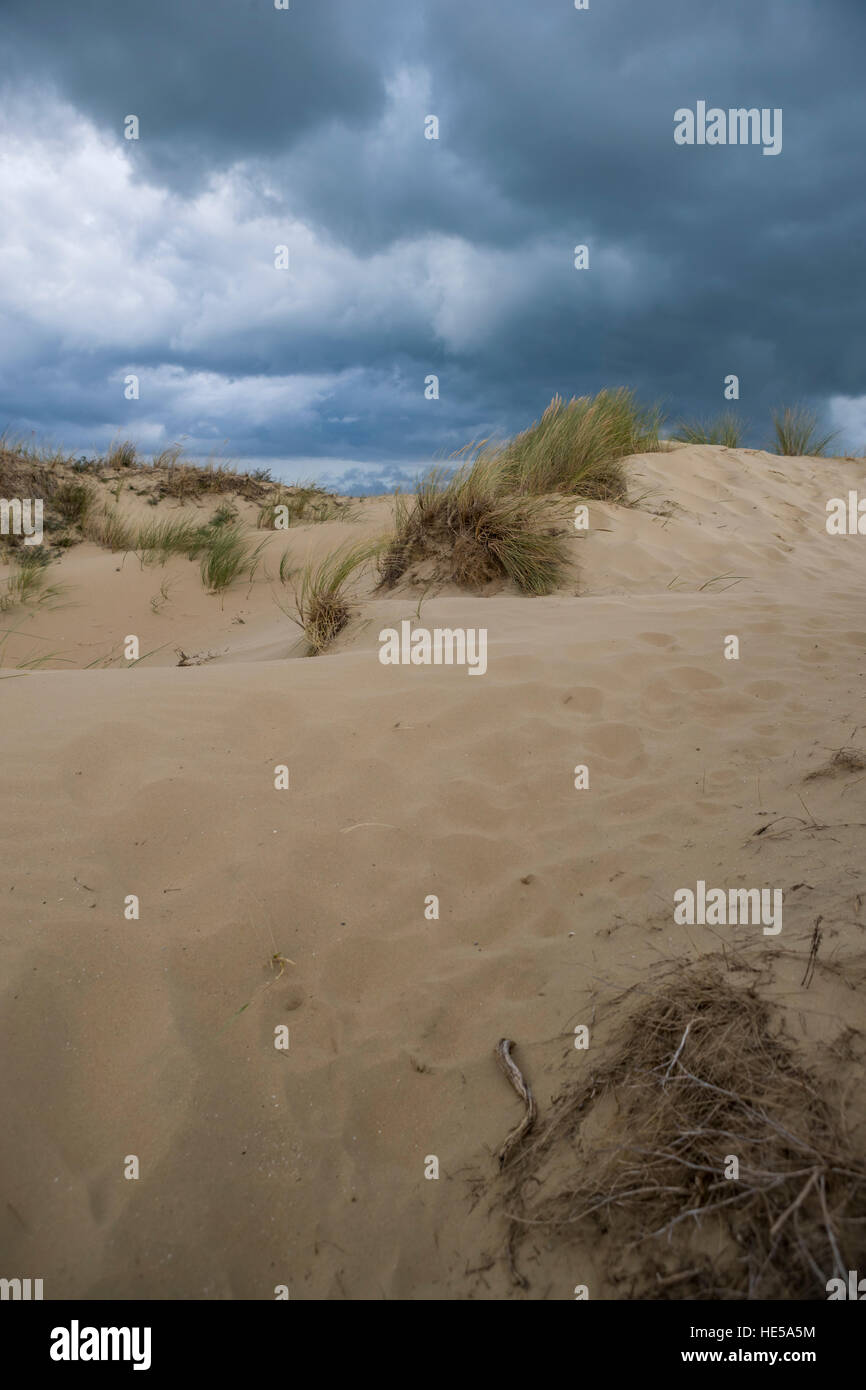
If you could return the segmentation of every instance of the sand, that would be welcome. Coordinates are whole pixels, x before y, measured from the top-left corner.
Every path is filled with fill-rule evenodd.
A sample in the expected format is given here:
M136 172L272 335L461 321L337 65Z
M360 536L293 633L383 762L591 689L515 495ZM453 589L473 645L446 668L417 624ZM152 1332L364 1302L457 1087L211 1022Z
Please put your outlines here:
M271 1299L278 1284L300 1299L570 1298L578 1281L596 1297L615 1296L588 1232L568 1253L541 1245L518 1287L505 1259L495 1154L522 1111L493 1058L498 1039L512 1037L543 1114L556 1090L592 1063L574 1044L574 1025L600 1021L619 987L650 980L658 963L747 944L767 957L764 986L811 1057L847 1036L853 1124L862 1122L862 1015L866 774L851 769L804 781L843 747L866 747L863 538L826 535L825 501L866 483L863 461L787 459L752 451L690 446L632 461L633 510L592 502L590 533L573 537L574 579L555 596L527 599L500 585L477 597L446 590L423 598L408 586L386 597L364 585L356 618L327 655L304 659L281 586L262 573L220 599L204 594L195 564L175 558L162 570L82 544L51 570L68 588L68 606L35 615L4 648L0 681L5 862L2 921L0 1272L43 1278L46 1298ZM784 929L674 925L673 893L697 882L784 889ZM488 629L488 669L479 679L460 667L381 665L378 632L405 619L416 625ZM360 502L358 521L296 528L270 540L268 570L287 544L299 557L388 529L389 499ZM825 936L812 986L800 985L817 916ZM126 670L119 644L133 632L151 657ZM37 649L56 654L36 671L17 666ZM574 789L575 765L589 767L590 789ZM740 660L725 660L724 640L738 635ZM277 766L289 768L289 790L274 788ZM138 921L123 915L130 894L141 901ZM178 650L208 659L178 668ZM278 1027L288 1027L288 1050L273 1046ZM163 579L170 598L153 611ZM123 1175L133 1154L141 1176Z

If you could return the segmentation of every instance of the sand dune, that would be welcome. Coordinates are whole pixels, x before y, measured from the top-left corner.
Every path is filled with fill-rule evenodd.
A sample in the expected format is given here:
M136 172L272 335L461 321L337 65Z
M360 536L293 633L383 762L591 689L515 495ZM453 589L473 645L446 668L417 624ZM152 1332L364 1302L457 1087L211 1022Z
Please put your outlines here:
M203 592L197 566L182 558L154 568L84 543L55 566L68 605L34 615L6 645L0 683L5 834L0 1181L3 1264L44 1279L46 1298L270 1298L280 1283L296 1298L569 1298L580 1281L597 1297L617 1296L589 1232L567 1249L540 1240L519 1287L504 1256L495 1153L521 1112L493 1057L499 1037L513 1038L544 1113L556 1091L593 1061L572 1045L575 1023L605 1027L617 988L651 980L658 963L743 946L760 954L761 987L820 1071L844 1066L830 1050L844 1035L851 1125L862 1124L865 774L854 769L804 781L843 747L866 747L863 538L826 535L825 502L865 483L863 463L688 446L631 461L634 509L591 502L589 533L573 535L573 580L556 595L531 600L495 584L485 594L360 591L358 614L327 655L303 660L275 568L286 545L299 563L347 538L387 531L391 500L363 500L356 521L293 528L270 538L265 569L218 599ZM784 929L774 938L754 926L675 926L673 893L697 882L784 889ZM488 671L474 680L459 666L382 666L378 632L407 618L416 626L488 629ZM825 937L812 987L800 985L817 916ZM128 671L118 651L131 632L150 656ZM18 668L38 648L55 654L37 671ZM590 790L574 789L575 765L589 767ZM724 659L727 635L739 636L740 660ZM274 789L276 766L289 767L289 790ZM123 1177L127 1155L139 1157L139 1180ZM140 919L124 919L129 894L140 898ZM288 1051L273 1046L277 1026L289 1027ZM439 896L439 919L424 916L428 895ZM439 1180L424 1178L429 1155L439 1158ZM178 668L178 648L204 664ZM113 653L114 668L83 668Z

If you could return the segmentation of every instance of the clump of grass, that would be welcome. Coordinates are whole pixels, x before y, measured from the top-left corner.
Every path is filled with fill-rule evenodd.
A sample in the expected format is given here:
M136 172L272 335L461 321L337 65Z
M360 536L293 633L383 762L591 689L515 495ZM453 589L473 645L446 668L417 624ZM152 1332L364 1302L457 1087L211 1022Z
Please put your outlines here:
M299 484L286 489L281 489L260 506L257 527L283 529L300 524L320 523L331 520L353 520L355 513L350 501L313 484Z
M66 479L58 484L52 493L51 502L66 523L80 528L95 502L96 498L95 489L91 483L74 479Z
M740 448L745 428L744 423L734 412L728 411L709 421L680 422L671 438L677 441L692 444L724 446L730 448Z
M23 569L36 571L46 569L50 563L50 556L46 549L43 545L30 546L22 545L15 555L15 562Z
M51 474L49 468L27 453L20 451L18 446L8 446L0 438L0 497L10 499L14 497L23 498L48 498Z
M35 470L40 473L49 473L72 463L70 456L63 449L37 444L34 439L27 441L9 436L5 430L0 437L0 484L3 480L3 474L8 467ZM5 485L0 495L7 495Z
M436 578L475 588L497 578L511 579L523 593L540 594L552 592L563 577L567 561L566 538L552 523L558 508L545 498L501 495L496 455L480 453L474 461L450 476L436 466L421 478L412 504L398 494L395 513L395 534L379 560L380 583L391 588L414 562L432 558L436 566Z
M236 472L223 465L205 466L178 463L176 458L165 467L165 475L160 483L160 495L173 497L181 501L196 498L204 494L233 492L249 500L256 500L265 495L268 487L248 474Z
M629 1013L586 1078L570 1084L556 1100L544 1125L513 1162L503 1202L511 1222L511 1254L536 1231L547 1241L591 1240L612 1281L631 1280L628 1297L700 1299L826 1298L826 1280L862 1266L866 1255L866 1174L844 1121L844 1096L802 1066L768 1007L753 988L736 985L718 960L675 972ZM641 1249L639 1272L628 1266L628 1250ZM737 1176L731 1174L729 1155L738 1157Z
M501 491L534 494L565 493L595 499L621 502L627 499L627 481L621 460L632 454L659 449L659 431L662 421L659 408L639 405L631 389L619 388L565 401L557 394L538 421L494 452L493 461L501 481Z
M140 527L135 547L140 554L142 563L159 563L164 565L171 556L177 554L194 558L202 549L205 543L202 529L189 522L166 519L145 524Z
M105 460L106 464L109 468L130 468L135 466L137 461L137 453L136 446L130 441L126 440L111 446Z
M80 524L80 528L85 538L114 552L121 551L125 552L135 550L137 543L137 532L130 522L125 519L117 509L104 505L100 512L89 510Z
M7 579L5 590L0 590L0 612L7 612L16 607L41 607L51 603L64 592L64 586L48 584L46 572L49 563L48 556L39 548L23 549L16 551L12 563L12 571Z
M302 627L313 654L318 654L327 648L348 623L353 604L346 592L346 584L363 566L380 554L381 542L362 541L343 545L317 564L309 563L304 568L295 595L298 617L295 621Z
M183 445L176 442L153 457L151 464L152 469L167 475L160 483L160 495L174 497L182 501L205 494L236 492L248 499L254 500L264 495L267 489L264 485L270 482L269 469L257 469L247 473L233 470L224 465L209 464L205 466L180 462L183 454Z
M182 445L178 444L165 447L159 454L153 456L151 466L155 469L167 469L176 465L183 452Z
M822 457L825 453L826 447L836 435L836 431L820 437L816 432L818 425L816 414L801 406L786 407L781 411L775 411L773 415L776 447L775 452L780 455Z
M213 530L231 524L237 520L238 514L236 507L230 503L222 503L217 508L211 517L207 524L207 529Z
M215 528L204 542L204 548L201 560L201 570L202 580L209 592L222 593L238 576L248 576L251 581L254 577L265 541L254 547L241 524L234 523Z

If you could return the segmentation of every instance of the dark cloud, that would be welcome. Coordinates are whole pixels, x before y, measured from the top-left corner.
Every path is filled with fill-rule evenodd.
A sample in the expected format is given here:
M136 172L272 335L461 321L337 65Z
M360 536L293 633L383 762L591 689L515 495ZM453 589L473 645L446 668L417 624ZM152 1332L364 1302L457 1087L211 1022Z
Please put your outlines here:
M294 0L290 11L276 11L268 0L157 0L118 5L117 0L4 0L2 19L6 51L15 56L14 70L56 85L63 95L107 130L120 136L126 114L138 115L143 141L135 152L144 167L187 187L196 186L211 170L252 155L266 155L289 149L306 133L328 122L369 122L380 112L384 98L382 60L400 12L397 4L358 5L351 0Z
M7 139L20 144L39 176L16 166L24 191L9 228L12 272L0 272L0 301L18 346L1 365L0 410L12 425L101 442L112 431L229 442L242 457L355 460L365 487L489 432L512 432L539 414L549 397L627 383L679 416L719 412L725 375L737 372L753 443L767 439L771 405L806 399L853 430L866 418L859 319L865 280L859 245L865 198L860 112L866 8L839 0L740 0L696 7L693 0L592 0L590 11L521 0L293 0L285 13L266 0L160 0L120 7L108 0L5 0L2 23L11 80L6 100ZM756 147L679 147L673 142L674 110L696 104L783 109L783 152L768 158ZM146 388L134 411L122 403L121 373L139 371ZM292 272L281 280L272 263L275 243L290 245ZM122 140L123 116L140 116L141 141ZM590 270L573 269L574 244L590 246ZM424 379L440 376L440 400L424 400ZM439 141L423 139L428 114L440 119ZM42 268L27 297L21 275Z

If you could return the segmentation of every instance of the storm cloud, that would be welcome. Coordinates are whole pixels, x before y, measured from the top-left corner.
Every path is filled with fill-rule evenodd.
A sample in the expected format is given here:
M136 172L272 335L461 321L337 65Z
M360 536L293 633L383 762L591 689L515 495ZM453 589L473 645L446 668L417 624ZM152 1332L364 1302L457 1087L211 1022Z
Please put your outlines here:
M477 438L514 432L538 416L555 391L570 396L626 383L676 420L719 413L727 374L740 377L740 410L755 446L768 441L772 406L808 401L850 449L866 447L866 388L860 339L864 181L862 70L866 9L842 0L733 0L723 6L686 0L594 0L582 11L569 0L294 0L282 11L271 0L5 1L0 19L6 75L0 95L0 189L4 211L0 256L0 415L7 430L87 453L122 435L149 453L181 438L190 454L270 464L280 476L318 477L359 491L385 488ZM674 143L674 112L697 104L783 111L784 148L772 159L754 145L684 146ZM589 269L574 269L574 248L589 247ZM439 377L439 399L424 397L429 376ZM139 399L123 394L130 374L139 378ZM128 116L138 117L138 140L125 139ZM288 247L288 269L276 268L276 247ZM428 116L436 116L439 139L425 139Z

